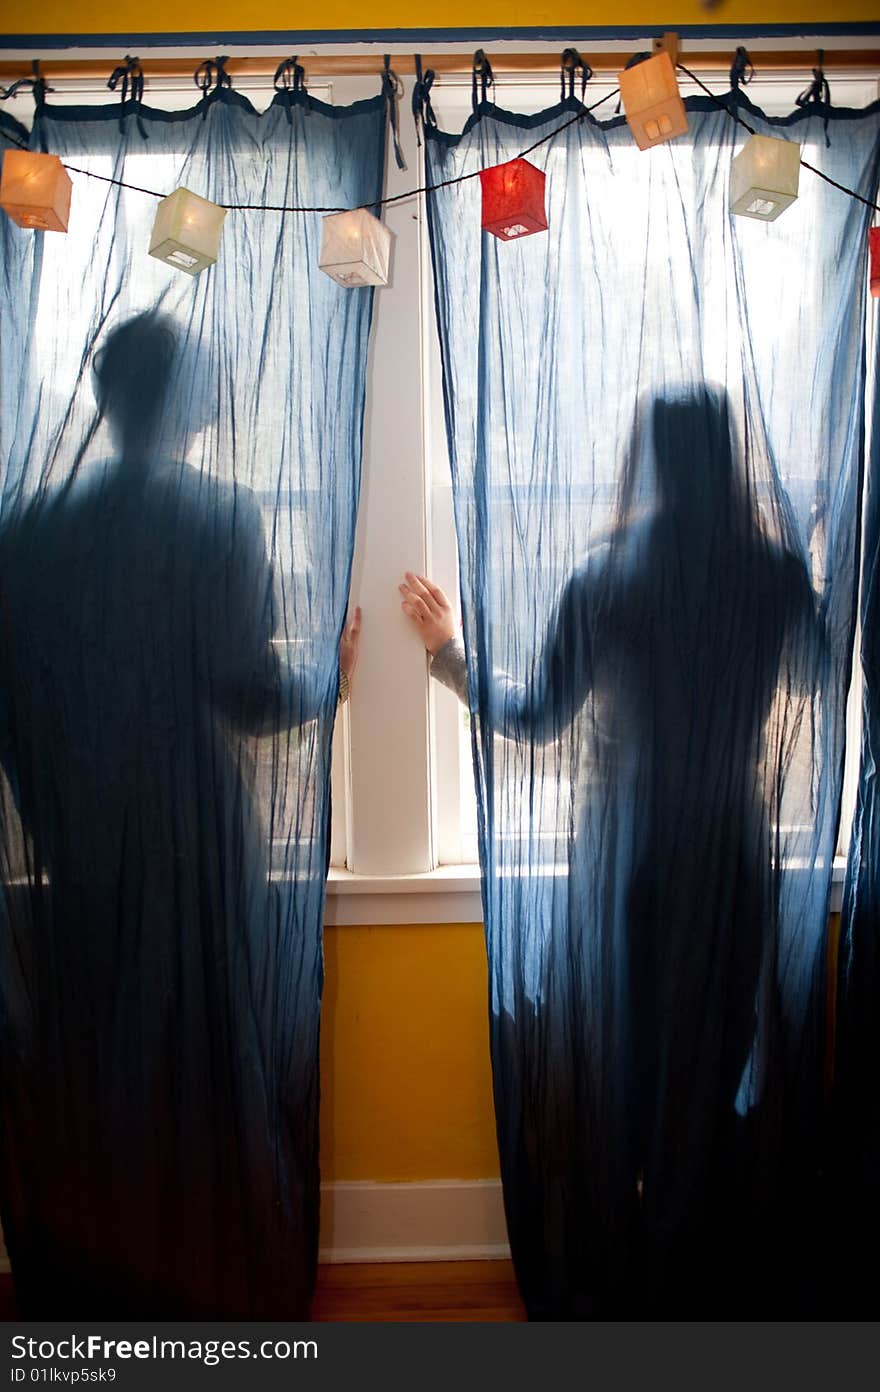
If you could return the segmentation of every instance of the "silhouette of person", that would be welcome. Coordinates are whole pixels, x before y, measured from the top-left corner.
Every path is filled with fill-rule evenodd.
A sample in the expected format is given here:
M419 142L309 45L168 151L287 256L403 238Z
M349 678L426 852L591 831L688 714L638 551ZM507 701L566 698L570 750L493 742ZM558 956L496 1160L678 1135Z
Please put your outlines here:
M197 354L184 352L170 318L143 313L111 331L93 360L98 411L109 423L117 458L83 469L14 510L0 533L0 654L8 817L19 817L19 881L6 866L7 958L17 969L6 995L7 1036L0 1059L7 1113L2 1144L4 1221L22 1313L31 1317L306 1317L317 1221L304 1216L317 1173L313 1142L314 1074L321 972L319 932L292 943L270 868L256 793L258 736L276 737L333 709L335 675L282 661L277 652L274 590L257 500L245 487L222 483L184 462L188 437L212 417ZM294 887L305 908L320 891L326 865L316 862ZM357 656L359 610L340 644L340 665L349 676ZM299 973L304 995L288 1000Z
M567 922L555 921L544 953L542 999L524 1002L496 1027L496 1090L532 1089L531 1113L509 1131L508 1210L528 1307L535 1314L574 1317L624 1310L697 1312L704 1249L723 1150L736 1146L737 1125L761 1097L758 1063L763 1013L772 1008L771 967L776 924L771 807L784 732L819 647L814 597L797 545L772 538L749 493L737 477L728 402L723 391L702 385L659 396L640 415L621 492L616 531L568 578L530 681L519 685L494 672L481 720L506 738L527 742L570 739L580 777L578 830L569 848ZM400 587L404 609L434 656L432 673L467 700L464 656L446 596L426 578L408 574ZM534 1099L537 1061L543 1055L545 1096ZM764 735L775 704L774 748L767 752Z

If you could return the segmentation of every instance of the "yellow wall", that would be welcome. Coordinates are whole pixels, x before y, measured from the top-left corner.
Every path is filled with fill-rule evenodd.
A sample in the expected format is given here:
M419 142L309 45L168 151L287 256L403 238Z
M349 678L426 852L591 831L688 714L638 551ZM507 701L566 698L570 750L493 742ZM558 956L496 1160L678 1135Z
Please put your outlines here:
M8 34L151 33L273 31L319 31L477 28L481 27L570 28L649 25L664 28L691 25L829 24L847 22L878 22L877 0L752 0L724 0L709 11L700 0L605 0L602 4L580 0L545 0L527 4L520 0L483 0L477 8L468 0L448 0L415 10L407 0L373 0L368 8L352 0L310 0L294 8L284 0L196 0L184 7L175 0L151 0L150 5L100 0L42 0L36 10L10 4L0 23L0 31Z
M488 1048L487 972L482 924L430 926L328 927L325 931L325 992L322 1019L321 1163L323 1180L366 1179L381 1181L490 1178L498 1174Z
M325 981L321 1050L321 1167L323 1180L403 1181L494 1178L499 1174L489 1060L487 974L482 924L424 926L332 927L325 928ZM826 1061L826 1086L830 1086L839 914L832 914L829 926Z

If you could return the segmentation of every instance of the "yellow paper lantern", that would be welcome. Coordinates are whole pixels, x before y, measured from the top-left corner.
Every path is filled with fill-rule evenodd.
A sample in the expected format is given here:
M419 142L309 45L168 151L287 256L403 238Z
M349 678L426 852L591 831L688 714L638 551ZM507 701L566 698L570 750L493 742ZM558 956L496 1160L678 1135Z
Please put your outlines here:
M801 148L798 143L755 134L751 136L742 149L731 161L729 192L729 206L732 213L767 221L775 220L798 196L800 157Z
M638 146L642 151L688 131L688 121L669 54L663 51L618 74L619 90L626 118Z
M324 215L322 245L319 260L319 268L345 288L352 288L363 286L384 286L388 284L390 255L392 236L388 228L366 209L361 208L340 213Z
M224 220L228 211L181 186L160 202L152 231L149 254L186 273L194 276L217 261Z
M37 230L67 232L72 185L70 178L59 157L54 155L11 149L5 153L0 178L0 205L11 219L21 227Z

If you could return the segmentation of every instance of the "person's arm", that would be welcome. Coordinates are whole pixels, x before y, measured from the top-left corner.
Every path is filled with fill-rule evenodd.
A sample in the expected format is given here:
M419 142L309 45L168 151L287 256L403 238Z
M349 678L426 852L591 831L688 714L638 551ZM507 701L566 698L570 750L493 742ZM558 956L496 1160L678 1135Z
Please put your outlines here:
M468 705L466 659L462 640L456 636L456 623L451 603L443 590L426 577L407 572L398 588L402 596L401 607L413 625L431 658L431 675L455 694L464 705Z
M261 516L255 500L245 489L237 489L230 533L230 555L224 579L225 622L222 652L214 672L214 688L227 715L240 728L256 735L302 725L314 720L328 694L330 673L320 674L311 663L291 661L280 652L275 640L276 623L273 574L266 552ZM347 699L358 656L362 615L358 606L342 633L338 651L340 704Z
M468 691L466 658L463 640L457 637L451 637L432 657L429 674L454 693L464 706L468 704Z
M570 723L586 697L592 678L589 637L584 602L585 578L577 571L567 584L545 638L541 659L531 683L515 683L507 674L493 671L490 698L492 724L499 732L513 738L529 738L544 742L557 738ZM400 587L403 608L432 657L431 674L467 704L467 676L463 644L456 636L453 609L444 591L427 578L407 572Z
M344 628L340 639L338 659L340 680L339 685L338 704L343 705L349 698L352 680L359 656L359 645L362 620L362 611L360 606L356 606L352 617Z

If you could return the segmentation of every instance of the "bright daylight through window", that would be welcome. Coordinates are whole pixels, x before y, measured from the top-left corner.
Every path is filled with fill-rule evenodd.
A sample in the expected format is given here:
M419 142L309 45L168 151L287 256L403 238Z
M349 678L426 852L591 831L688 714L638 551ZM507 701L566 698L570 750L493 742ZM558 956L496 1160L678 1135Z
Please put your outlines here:
M383 215L395 238L389 287L375 292L373 331L368 377L363 480L351 598L364 608L362 652L354 699L337 721L333 775L333 824L329 913L345 919L344 901L368 886L390 892L399 876L417 876L424 921L438 921L443 911L427 903L426 888L454 895L445 917L475 917L479 912L475 871L456 874L455 867L473 867L477 859L477 830L468 715L450 693L427 681L427 658L399 610L397 584L405 569L429 573L452 596L457 596L457 557L424 199L414 196L388 207ZM499 76L492 96L498 105L529 114L551 107L559 98L559 77L548 74L545 78ZM399 170L392 156L387 161L386 194L401 194L424 183L423 153L409 115L411 76L400 101L400 136L408 168ZM432 100L441 129L458 132L471 112L470 77L447 77L433 86ZM529 812L538 812L548 868L552 872L557 827L564 832L573 814L552 778ZM803 73L754 80L748 97L770 115L789 112L803 84ZM342 105L377 93L378 76L311 80L308 88L317 99ZM69 238L91 238L104 192L100 182L79 178L75 186L76 217L71 220ZM858 750L858 683L850 701L848 758L839 850L843 852L853 806ZM147 143L127 156L126 179L150 189L167 189L169 174ZM878 96L877 76L834 78L831 98L839 106L861 107ZM184 78L150 81L144 98L150 105L178 110L192 89ZM54 102L115 102L103 83L54 83ZM273 98L271 78L235 81L235 88L261 109ZM589 85L588 104L610 97L599 115L614 112L612 75L600 73ZM705 353L722 378L734 344L709 338ZM648 274L669 275L666 247L657 245L649 254ZM267 513L295 528L295 507L278 509L275 496L265 500ZM381 911L365 909L361 921L393 921L394 909L387 899ZM12 113L29 124L29 97L26 93L7 104ZM585 483L584 508L596 537L597 499ZM644 248L621 246L621 273L626 275L628 255L636 266ZM606 527L613 527L616 499L610 494L603 502ZM110 161L92 158L96 172L111 174ZM718 92L725 90L724 74L706 76ZM40 317L50 309L39 305L34 342L41 342ZM418 915L411 899L403 913L411 921ZM633 143L632 162L646 158ZM685 97L698 89L683 79ZM620 198L631 196L621 180Z

